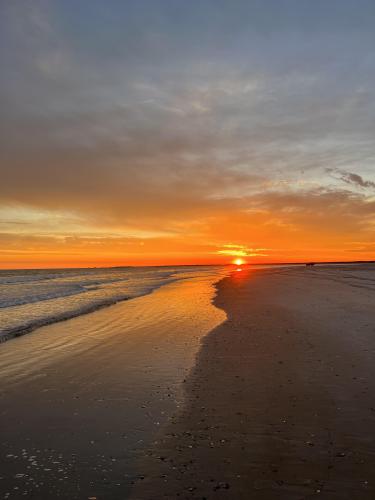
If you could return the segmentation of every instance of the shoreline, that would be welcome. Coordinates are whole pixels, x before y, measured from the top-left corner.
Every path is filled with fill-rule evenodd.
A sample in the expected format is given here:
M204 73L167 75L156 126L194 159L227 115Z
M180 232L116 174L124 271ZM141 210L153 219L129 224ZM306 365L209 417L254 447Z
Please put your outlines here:
M161 284L141 295L120 297L99 303L88 305L82 309L64 312L59 315L52 317L47 317L34 321L36 322L25 327L17 327L9 331L5 330L0 333L0 345L5 342L21 337L38 329L46 326L76 318L117 304L126 301L150 294L159 288L167 284L162 282ZM251 264L250 266L244 265L245 269L249 268L255 271L270 271L281 269L304 269L304 263L277 263L275 264ZM352 261L343 263L339 262L316 262L316 268L321 268L327 266L327 269L334 269L338 266L345 267L347 264L351 270L364 266L373 264L372 261ZM117 269L117 267L109 268L69 268L69 270L76 270ZM181 267L198 267L217 267L217 265L199 265L195 266L185 265ZM176 276L175 281L183 279L190 279ZM151 267L170 267L174 268L176 266L148 266ZM229 274L236 272L236 269L231 270L227 269ZM34 269L31 271L45 271L46 269ZM130 269L129 265L124 267L124 269ZM63 270L59 268L54 269L49 270ZM226 278L219 278L220 281ZM224 270L226 266L221 266Z
M24 281L29 288L24 297L19 290L19 282L23 284L23 275L18 276L18 270L11 273L14 280L4 281L4 276L0 274L0 295L5 298L0 308L0 344L32 332L39 328L82 316L119 303L148 295L159 288L171 283L191 278L205 272L214 275L214 271L207 268L192 268L187 272L185 268L178 268L171 267L167 273L161 274L142 274L142 268L135 269L134 273L122 274L77 274L75 269L64 270L60 276L30 273L31 279ZM114 291L110 288L113 283L122 285ZM30 283L36 283L35 289L30 291ZM71 290L66 291L66 279ZM215 268L219 276L223 271ZM46 294L45 286L51 286ZM73 276L73 283L68 282Z
M297 500L316 496L329 500L371 500L375 493L374 475L375 455L371 437L375 430L375 412L372 396L375 385L375 371L372 354L375 350L373 311L375 304L375 266L365 265L353 271L352 267L256 271L251 270L235 273L216 284L218 291L213 304L226 312L227 320L204 337L194 366L185 385L185 405L169 424L164 434L142 463L144 477L135 487L131 496L132 500L159 499L246 499L267 500L274 499Z
M9 499L34 498L45 500L56 498L69 500L95 497L99 500L127 498L132 484L138 476L136 465L145 448L153 442L168 419L180 405L182 381L193 365L200 339L224 319L224 313L212 306L211 299L215 292L213 284L219 278L206 275L173 282L159 288L152 293L99 310L93 313L43 327L31 334L19 338L17 342L5 343L0 351L0 427L3 431L0 446L0 498L10 492Z
M68 312L60 317L57 316L51 319L47 318L41 321L27 327L18 329L10 332L5 332L0 335L0 344L23 336L35 331L35 330L51 325L60 323L76 318L87 315L100 310L137 297L126 297L125 298L119 299L115 301L92 306L84 310ZM150 294L153 290L149 292Z

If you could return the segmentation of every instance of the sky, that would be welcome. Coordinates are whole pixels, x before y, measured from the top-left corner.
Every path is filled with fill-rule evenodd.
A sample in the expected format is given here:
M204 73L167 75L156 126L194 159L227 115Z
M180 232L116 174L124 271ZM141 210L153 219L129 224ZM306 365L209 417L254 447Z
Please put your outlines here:
M0 268L228 263L238 256L250 262L289 262L375 259L375 1L369 0L108 0L16 0L0 2Z

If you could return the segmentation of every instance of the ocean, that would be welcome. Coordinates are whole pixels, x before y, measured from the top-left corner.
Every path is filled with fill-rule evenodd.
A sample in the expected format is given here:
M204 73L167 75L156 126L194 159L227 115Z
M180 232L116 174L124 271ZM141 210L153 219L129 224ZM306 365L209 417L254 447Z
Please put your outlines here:
M174 281L186 279L198 273L203 275L217 272L221 266L178 266L174 267L135 267L80 269L6 270L0 270L0 342L21 335L38 327L93 311L99 308L113 304L120 301L145 295L162 286Z

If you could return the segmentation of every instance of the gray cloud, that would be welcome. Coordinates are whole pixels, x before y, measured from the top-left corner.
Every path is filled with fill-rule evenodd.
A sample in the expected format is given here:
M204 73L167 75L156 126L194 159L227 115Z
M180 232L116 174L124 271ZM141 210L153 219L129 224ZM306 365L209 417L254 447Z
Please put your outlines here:
M165 0L118 2L90 2L90 6L68 1L36 2L26 8L23 1L2 5L1 86L2 113L0 119L0 204L30 206L53 211L71 210L92 223L183 232L182 225L190 227L229 217L228 226L238 216L251 234L251 223L273 226L268 217L296 227L306 225L315 230L333 231L345 217L345 231L369 229L374 216L372 201L349 190L375 187L373 176L375 120L375 64L372 52L374 40L374 2L360 0L359 5L347 0L327 2L280 1L235 1L233 5L223 1L201 1L198 6ZM267 211L268 220L242 219L243 213ZM352 173L347 165L360 165ZM214 228L220 240L220 228ZM341 189L344 180L348 191Z
M364 180L362 176L358 174L338 169L327 169L327 172L333 175L334 177L339 179L347 184L362 188L370 188L375 189L375 181Z

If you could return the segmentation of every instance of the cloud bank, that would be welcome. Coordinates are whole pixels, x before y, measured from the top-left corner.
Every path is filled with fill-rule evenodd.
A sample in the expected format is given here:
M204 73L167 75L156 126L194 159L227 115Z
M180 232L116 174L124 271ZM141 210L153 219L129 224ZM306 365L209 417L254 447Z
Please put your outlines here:
M192 5L167 0L75 3L69 1L35 1L28 3L17 1L1 5L1 65L3 74L0 89L2 112L0 120L0 237L4 263L31 265L34 260L59 264L94 263L227 262L228 244L249 254L253 260L350 259L355 251L362 258L373 257L375 211L374 204L375 61L373 57L375 7L372 1L359 1L310 2L289 0L285 2L236 1L232 3L204 1Z

